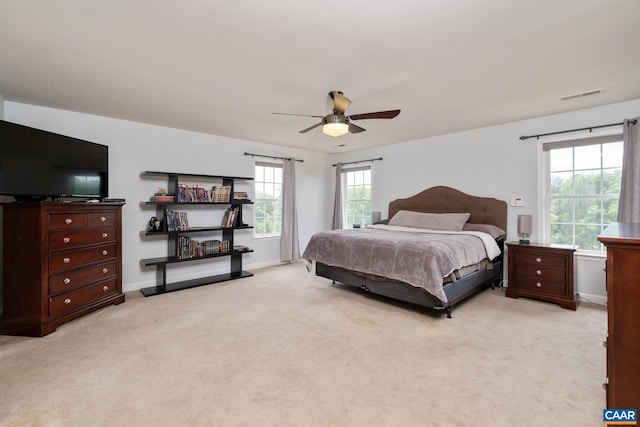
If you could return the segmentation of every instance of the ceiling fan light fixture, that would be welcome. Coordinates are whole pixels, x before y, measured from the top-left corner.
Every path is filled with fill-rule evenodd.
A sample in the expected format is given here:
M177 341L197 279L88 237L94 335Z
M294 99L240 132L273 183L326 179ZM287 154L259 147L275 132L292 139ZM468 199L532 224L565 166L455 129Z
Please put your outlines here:
M349 132L349 125L348 121L345 116L342 116L334 114L331 114L322 119L322 125L323 133L333 137L337 137L345 134Z

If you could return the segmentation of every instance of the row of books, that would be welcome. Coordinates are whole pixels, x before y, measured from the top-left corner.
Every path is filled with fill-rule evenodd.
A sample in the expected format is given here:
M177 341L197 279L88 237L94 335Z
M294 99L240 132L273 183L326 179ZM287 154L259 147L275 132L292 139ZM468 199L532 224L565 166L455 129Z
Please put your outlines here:
M174 211L168 210L167 213L166 224L167 222L167 229L169 232L176 231L185 231L189 230L188 215L187 211Z
M231 185L224 185L222 186L213 186L211 190L211 202L217 202L227 203L230 201L231 191Z
M189 184L178 184L178 190L177 201L181 203L205 203L211 201L210 194L204 187L203 185Z
M222 254L230 253L230 242L226 240L218 240L216 239L212 240L198 241L185 236L179 236L176 241L177 246L176 257L180 259L188 259L202 257L209 255Z
M205 189L203 185L193 184L179 184L177 198L173 195L161 194L163 195L156 194L150 198L150 202L167 203L177 202L180 203L229 203L231 196L231 185L213 186L209 191ZM233 200L249 200L249 196L247 192L233 192Z
M236 207L231 207L227 208L223 216L223 218L221 224L222 227L231 227L236 226L238 222L238 217L239 209L236 205Z

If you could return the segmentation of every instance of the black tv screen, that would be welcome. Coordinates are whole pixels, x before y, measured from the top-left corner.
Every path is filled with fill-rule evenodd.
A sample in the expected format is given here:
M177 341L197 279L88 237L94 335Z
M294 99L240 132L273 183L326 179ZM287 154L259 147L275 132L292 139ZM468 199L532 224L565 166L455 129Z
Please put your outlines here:
M17 198L56 199L64 197L101 198L108 198L108 146L66 136L6 121L0 120L0 194L12 196Z

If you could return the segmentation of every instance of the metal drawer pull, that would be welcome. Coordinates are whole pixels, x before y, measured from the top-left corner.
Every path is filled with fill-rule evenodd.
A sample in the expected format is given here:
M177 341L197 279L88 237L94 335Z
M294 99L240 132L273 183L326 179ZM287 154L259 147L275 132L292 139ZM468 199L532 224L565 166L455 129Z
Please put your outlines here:
M72 240L68 237L64 237L63 240L64 243L68 243Z
M536 274L539 275L543 274L542 273L542 271L540 270L536 270Z
M107 250L103 250L102 252L103 253L101 254L106 256L108 253L108 251Z
M109 289L109 287L105 285L106 286L102 286L104 287L102 288L104 292L107 292Z
M101 223L102 222L106 221L106 217L102 216L100 218Z
M539 282L537 282L536 285L538 288L542 287L542 284Z
M536 257L536 262L540 263L541 261L542 263L542 259L538 257L537 259Z
M108 236L108 234L106 233L102 233L102 237L105 238L109 237Z
M69 304L71 303L71 299L70 298L66 298L64 301L64 304Z
M66 224L70 224L74 221L70 218L66 218L65 221Z
M103 274L107 274L109 270L107 268L103 268L102 270Z
M71 261L69 257L68 259L67 257L63 259L63 261L66 265L67 264Z
M64 284L66 285L70 283L71 281L71 279L69 278L65 278L63 281Z

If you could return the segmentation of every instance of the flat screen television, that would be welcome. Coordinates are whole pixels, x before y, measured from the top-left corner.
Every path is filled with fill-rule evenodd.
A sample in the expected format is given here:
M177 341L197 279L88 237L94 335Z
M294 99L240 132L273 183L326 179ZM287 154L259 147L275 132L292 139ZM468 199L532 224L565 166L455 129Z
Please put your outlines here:
M0 119L0 194L14 197L19 200L39 200L68 198L102 199L108 197L108 146L66 136L6 121Z

